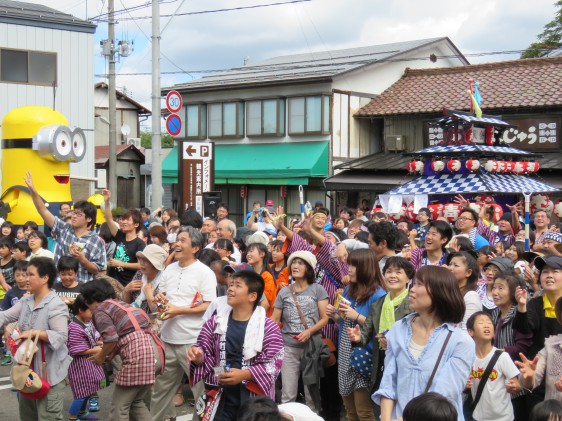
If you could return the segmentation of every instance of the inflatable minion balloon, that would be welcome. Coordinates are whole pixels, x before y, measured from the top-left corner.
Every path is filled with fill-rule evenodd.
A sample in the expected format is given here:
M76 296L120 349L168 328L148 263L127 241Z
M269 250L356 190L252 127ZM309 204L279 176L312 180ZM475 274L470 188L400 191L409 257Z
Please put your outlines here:
M86 139L83 131L79 128L69 126L65 117L60 113L48 107L42 106L23 106L8 112L2 120L2 183L1 210L7 215L6 219L17 225L22 225L29 220L36 221L40 226L42 219L36 210L24 180L26 171L31 171L36 189L52 214L58 215L61 202L72 202L70 187L70 173L69 162L79 162L84 158L86 151Z

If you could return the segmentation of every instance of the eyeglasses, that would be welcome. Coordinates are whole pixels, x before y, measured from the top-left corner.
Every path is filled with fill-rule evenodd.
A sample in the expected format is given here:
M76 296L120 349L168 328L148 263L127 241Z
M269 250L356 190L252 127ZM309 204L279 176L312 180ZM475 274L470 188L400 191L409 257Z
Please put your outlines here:
M458 218L457 219L457 220L464 221L475 221L474 219L465 217L460 217Z
M77 211L71 211L70 213L75 216L78 217L84 217L85 215L84 213Z

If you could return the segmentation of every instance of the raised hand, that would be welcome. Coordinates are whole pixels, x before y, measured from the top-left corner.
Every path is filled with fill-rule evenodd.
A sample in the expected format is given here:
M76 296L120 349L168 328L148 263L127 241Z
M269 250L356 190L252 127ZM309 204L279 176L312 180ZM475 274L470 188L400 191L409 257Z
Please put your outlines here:
M459 194L455 196L454 201L456 203L465 208L469 207L470 202L461 195Z
M518 311L522 313L527 311L526 310L526 309L528 294L527 290L518 286L515 291L515 298L517 302L518 307Z
M515 361L515 364L520 368L521 376L521 380L523 385L529 388L533 386L533 381L536 368L538 363L539 357L537 356L532 360L530 360L522 353L519 354L521 361Z
M351 342L357 343L360 342L361 338L361 334L359 325L354 326L356 327L351 328L347 328L347 333L349 338Z
M36 191L34 186L32 176L31 171L28 170L24 179L25 182L30 191L34 192L35 191Z
M108 189L103 189L102 191L102 195L104 199L104 202L108 203L110 200L112 195L110 190Z

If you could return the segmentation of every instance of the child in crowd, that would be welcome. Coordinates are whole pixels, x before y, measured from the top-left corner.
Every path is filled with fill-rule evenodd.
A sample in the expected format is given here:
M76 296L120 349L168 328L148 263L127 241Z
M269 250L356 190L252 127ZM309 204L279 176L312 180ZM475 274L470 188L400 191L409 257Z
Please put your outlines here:
M223 260L230 262L236 262L231 256L234 252L234 247L232 241L228 239L223 238L219 238L213 243L213 248L219 255Z
M31 251L26 241L15 242L13 249L12 247L12 255L15 261L27 261Z
M289 285L289 277L288 268L286 262L286 257L282 250L283 246L283 242L279 240L274 240L271 244L271 251L272 261L271 268L274 278L277 283L278 290Z
M544 347L532 361L528 359L521 353L521 362L517 361L516 364L521 368L521 381L523 386L530 389L541 385L544 381L546 387L545 400L554 399L562 402L562 364L559 363L562 361L562 333L545 339L544 343ZM556 301L555 308L556 321L562 325L562 297Z
M14 272L15 284L6 294L0 304L0 311L6 311L15 305L24 296L28 295L27 288L27 268L29 264L27 261L17 261L14 265ZM0 363L1 366L5 366L10 365L12 360L10 352L6 349L4 349L4 355ZM16 323L12 323L4 327L4 339L7 343L7 338L11 335Z
M62 256L57 264L57 268L61 282L56 282L53 288L59 297L66 303L69 308L70 317L74 316L73 307L74 302L80 293L82 283L77 281L77 277L79 266L79 262L75 257L69 256Z
M204 325L195 344L188 350L188 359L191 363L190 383L195 384L201 380L210 385L222 386L222 396L215 418L226 421L236 420L240 406L253 396L264 395L275 398L275 381L280 371L284 353L283 341L278 325L267 317L264 310L258 303L264 289L264 281L257 273L249 271L241 271L232 275L227 301L230 307L222 306ZM215 370L222 369L220 373Z
M28 241L29 235L32 231L37 231L39 228L36 222L32 221L28 221L23 225L22 229L23 228L24 239Z
M531 416L530 421L562 421L562 402L557 400L551 399L550 400L546 400L536 405L531 412Z
M33 230L28 236L28 243L31 253L29 259L30 260L37 257L47 257L53 259L54 257L54 253L48 250L48 239L43 232Z
M427 392L429 393L424 393L414 398L405 406L402 418L403 421L458 421L458 414L454 405L445 397L435 392Z
M252 243L248 245L246 256L248 264L264 279L264 294L266 295L269 305L269 309L267 312L268 316L271 316L274 306L275 300L277 296L278 289L269 264L269 252L266 245L259 243Z
M16 233L16 242L26 242L26 238L23 227L18 227Z
M492 319L489 314L482 311L473 314L467 321L467 331L474 341L476 346L476 356L467 386L471 389L473 417L475 421L513 421L514 415L509 390L518 386L518 379L519 371L507 353L492 346L494 338L494 327ZM483 388L480 382L484 382Z
M68 376L74 399L69 409L69 420L97 420L98 417L88 412L88 402L93 395L97 399L96 391L105 386L105 374L103 368L90 361L90 357L100 352L101 348L98 343L100 336L91 322L92 314L81 295L74 300L73 306L74 318L69 324L67 345L70 355L73 359L69 367Z
M13 270L15 262L12 256L12 248L14 245L14 241L11 237L8 236L0 238L0 287L0 300L4 298L6 292L10 290L14 283L14 275Z
M484 309L491 310L496 307L492 297L492 289L495 278L500 274L511 275L514 268L514 264L512 260L506 257L493 257L484 267L484 272L486 283L480 286L477 291L482 301L482 305Z
M505 251L505 256L511 259L514 263L514 275L520 279L524 279L524 275L525 267L528 263L524 258L525 248L524 242L516 241Z
M13 238L15 241L15 236L16 234L13 223L9 221L4 221L0 227L0 237L9 236Z

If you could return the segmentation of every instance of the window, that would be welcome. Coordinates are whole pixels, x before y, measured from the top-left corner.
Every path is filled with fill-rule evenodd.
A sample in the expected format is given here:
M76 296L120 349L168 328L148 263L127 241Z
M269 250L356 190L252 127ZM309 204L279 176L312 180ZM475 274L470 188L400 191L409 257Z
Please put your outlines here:
M260 136L264 135L283 136L285 133L285 99L267 99L263 100L248 101L246 105L247 119L247 136Z
M191 139L207 139L207 106L204 104L188 104L185 106L186 110L186 138Z
M330 96L326 95L316 95L318 96L295 97L289 98L289 134L330 134Z
M56 53L50 53L33 51L2 49L0 51L0 80L4 82L10 82L31 84L38 85L47 85L51 86L56 84L56 65L57 57Z
M241 102L230 102L228 103L217 103L208 105L209 121L209 137L242 137L244 133L244 104Z

